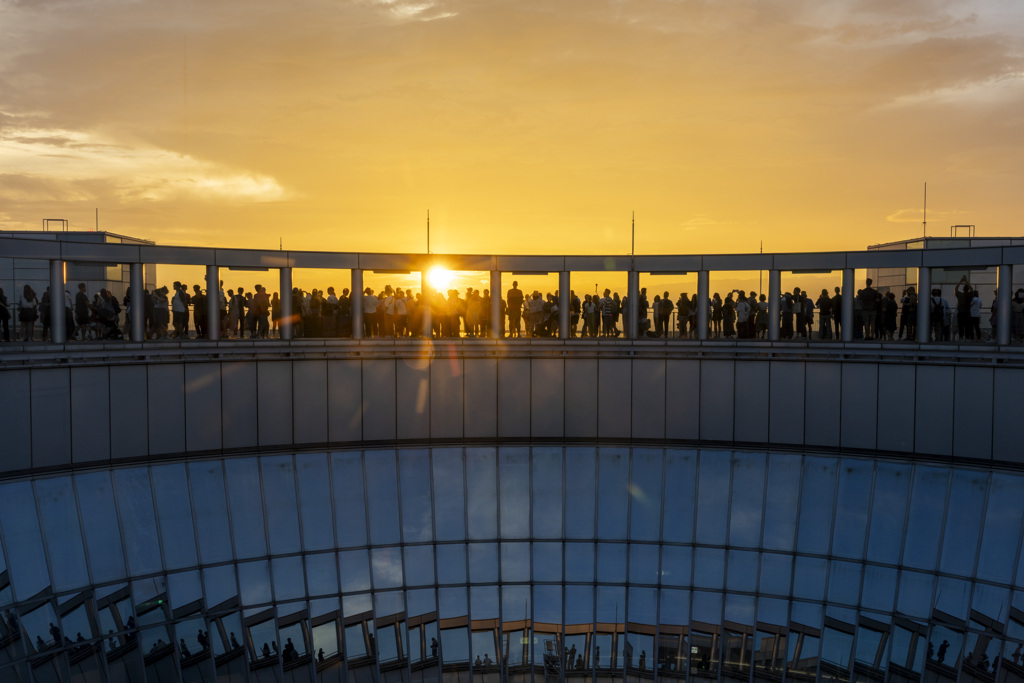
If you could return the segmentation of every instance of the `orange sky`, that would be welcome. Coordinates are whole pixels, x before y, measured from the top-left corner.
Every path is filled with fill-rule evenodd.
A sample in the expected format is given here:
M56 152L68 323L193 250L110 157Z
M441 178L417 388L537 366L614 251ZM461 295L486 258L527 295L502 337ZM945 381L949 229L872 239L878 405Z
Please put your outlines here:
M514 0L0 0L0 227L36 229L44 218L68 218L73 229L91 229L98 206L101 228L172 244L278 248L373 251L424 251L426 210L430 209L433 252L629 253L631 212L636 210L636 253L757 251L762 239L765 251L853 249L921 234L922 184L928 181L930 234L948 234L950 224L977 224L979 235L1018 235L1024 156L1024 4L1017 0L848 0Z

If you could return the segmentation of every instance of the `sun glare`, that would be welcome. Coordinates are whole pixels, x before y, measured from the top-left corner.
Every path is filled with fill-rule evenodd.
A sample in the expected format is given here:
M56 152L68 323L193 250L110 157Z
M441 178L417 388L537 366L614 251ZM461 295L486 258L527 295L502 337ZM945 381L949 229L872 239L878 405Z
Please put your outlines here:
M436 290L442 292L446 292L450 286L454 273L446 268L440 267L433 267L428 273L428 280L431 286Z

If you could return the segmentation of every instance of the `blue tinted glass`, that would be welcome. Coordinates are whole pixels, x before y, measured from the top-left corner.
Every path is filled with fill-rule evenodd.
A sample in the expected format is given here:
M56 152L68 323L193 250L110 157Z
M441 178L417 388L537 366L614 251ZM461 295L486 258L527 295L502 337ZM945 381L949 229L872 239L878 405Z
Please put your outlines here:
M728 452L716 451L701 451L698 478L697 520L697 542L702 544L727 545L727 526L729 506L730 474L730 458Z
M731 546L750 547L758 547L760 543L762 520L762 510L765 481L765 458L764 454L746 453L737 453L733 455L732 470L732 501L729 522L729 542Z
M432 585L434 581L434 550L432 546L409 546L404 549L405 557L406 581L410 586L419 586Z
M433 495L435 522L435 534L438 541L464 540L466 533L463 453L461 449L433 449L432 454L433 484Z
M974 574L976 558L986 494L988 487L988 475L975 471L953 470L949 495L949 504L943 536L940 570L946 573L970 576Z
M306 580L310 596L336 596L339 591L337 568L337 562L335 553L317 553L305 557Z
M918 466L915 471L908 518L903 558L904 564L911 567L934 570L936 566L949 477L949 469L945 468Z
M817 601L823 600L825 591L827 564L827 560L816 558L796 557L795 561L792 592L794 597Z
M565 521L566 537L577 539L593 539L595 531L596 454L593 448L567 447L565 451L565 484L566 492Z
M212 609L233 598L237 597L238 591L234 565L223 565L221 566L202 569L202 575L207 607Z
M533 543L533 580L539 582L560 582L562 578L562 544L557 542Z
M967 619L971 595L971 583L967 581L945 577L939 577L935 601L935 608L940 611L955 618L962 620Z
M770 553L766 553L761 556L760 591L767 594L783 596L789 596L793 571L793 556Z
M624 449L603 447L598 450L599 461L598 466L599 481L597 515L598 513L598 537L602 539L626 539L629 483L629 449Z
M664 453L661 449L638 449L633 450L631 481L629 490L630 510L630 539L657 541L660 536L661 519Z
M531 614L530 597L530 591L528 586L508 585L503 585L501 588L501 598L502 620L506 622L524 620L529 619Z
M361 452L341 452L331 454L331 472L335 506L335 530L338 546L342 548L366 545L367 535L364 501L364 489L362 459Z
M168 574L167 581L170 602L172 609L177 609L202 599L203 593L199 570Z
M873 463L860 460L847 459L840 461L839 479L836 506L836 522L833 537L833 554L846 558L859 559L864 556L873 472Z
M977 577L1008 584L1014 575L1014 566L1016 559L1014 549L1019 542L1019 537L1024 524L1021 502L1024 498L1024 478L1004 473L993 473L985 516L984 530L982 536ZM1024 562L1020 562L1018 571L1024 571Z
M110 476L110 472L93 472L75 475L75 486L79 502L79 507L93 581L98 583L125 578L125 568L121 542L121 536L114 501Z
M797 512L798 508L802 463L801 456L792 454L773 453L768 460L768 471L765 504L765 518L762 545L765 549L792 551L795 546Z
M264 560L251 562L239 563L238 570L240 593L243 605L252 606L269 603L272 599L271 581L268 562Z
M497 582L499 578L499 558L498 543L474 543L469 546L468 554L470 577L470 581L474 583Z
M276 558L271 561L274 593L274 599L278 602L300 599L306 597L303 560L298 556Z
M661 581L663 585L676 586L686 586L690 585L692 573L692 548L685 546L670 546L666 545L661 548Z
M498 497L496 463L496 451L492 448L467 448L466 455L467 498L469 513L469 538L476 540L493 539L497 537L497 503Z
M530 544L525 542L511 543L506 542L500 544L501 578L502 582L512 582L529 581L531 568L530 553Z
M79 515L70 477L49 478L35 481L35 491L53 579L53 586L57 591L88 585L89 581L86 569L85 554L79 522Z
M1008 612L1010 594L1008 589L981 583L976 583L971 603L972 610L992 620L998 621L1003 620Z
M562 621L562 591L561 586L543 585L534 586L534 620L540 624L559 625L558 630Z
M858 605L860 601L861 573L861 565L856 563L833 560L830 564L828 590L828 598L829 602L854 606Z
M396 543L400 541L400 526L399 521L396 455L394 451L366 452L365 461L367 488L367 497L369 508L370 542L374 544Z
M271 554L280 554L296 552L301 549L294 466L291 456L263 457L260 462L261 468L267 531L269 537Z
M662 589L660 593L659 621L663 624L674 625L687 625L689 621L689 591Z
M572 582L593 582L595 574L595 548L593 543L570 543L565 543L565 580Z
M353 550L339 553L339 565L341 589L343 593L349 593L370 590L370 577L369 556L367 550Z
M725 550L714 548L698 548L694 549L693 585L698 588L719 589L724 588L725 570Z
M624 583L626 578L627 545L623 543L597 543L597 578L598 582L617 583Z
M628 594L629 602L629 616L628 621L652 626L656 624L657 617L658 591L653 588L631 587ZM649 657L652 652L648 652Z
M693 452L666 449L665 454L666 463L665 468L663 530L663 540L668 542L689 543L693 542L694 512L697 455Z
M884 611L891 611L895 600L898 571L894 568L884 567L868 564L864 568L864 588L861 599L861 605L866 608Z
M496 619L500 617L499 600L499 592L497 586L474 586L470 590L471 618L475 620L490 619ZM493 648L486 653L493 655L495 649Z
M570 585L565 588L565 624L570 625L593 624L594 596L594 589L590 586L578 586Z
M798 550L803 553L828 553L831 531L836 475L836 460L831 458L806 457L805 461L801 486L801 497L798 536Z
M930 614L931 602L934 584L934 577L924 573L909 571L900 571L897 606L897 610L908 616L926 619Z
M530 461L528 448L503 448L499 450L500 521L501 539L517 538L528 538L530 530Z
M232 548L223 471L220 462L191 462L188 467L189 479L192 496L193 513L202 561L208 563L230 560L232 556Z
M899 562L908 499L911 481L911 470L909 466L881 462L876 464L876 472L868 543L867 560L895 564Z
M597 586L596 621L600 623L624 623L626 616L626 606L625 601L626 593L625 588L616 586Z
M466 583L467 560L466 551L466 546L461 544L445 544L436 546L437 578L440 584L461 584Z
M267 550L259 472L257 461L253 457L243 459L229 459L225 461L225 472L232 526L232 537L237 558L247 558L265 555Z
M631 544L629 548L629 582L636 584L657 584L659 577L659 546L652 544Z
M691 617L693 621L703 622L707 624L720 624L722 617L722 593L712 593L701 591L694 591L692 595L692 613Z
M728 569L726 588L731 591L753 592L757 590L759 562L758 553L753 551L730 550L727 557Z
M7 484L0 488L0 517L3 521L2 531L9 561L9 568L17 599L27 599L50 585L42 540L35 510L35 500L30 481Z
M162 565L159 546L157 542L158 536L148 468L134 468L114 471L114 482L129 571L133 575L152 573L160 571Z
M332 509L329 470L325 454L298 454L296 458L296 471L299 493L298 499L304 549L308 551L329 549L334 547L333 515L327 514Z
M390 548L375 548L371 550L371 562L373 574L373 584L375 590L395 588L401 587L403 583L402 558L401 549L397 547Z
M562 449L558 447L534 447L532 451L533 509L533 538L562 538Z
M195 566L198 562L194 526L191 511L189 485L184 464L165 465L152 468L152 477L166 567L172 569Z
M404 450L399 452L402 526L402 538L405 543L430 541L433 537L432 509L430 491L430 467L429 450Z

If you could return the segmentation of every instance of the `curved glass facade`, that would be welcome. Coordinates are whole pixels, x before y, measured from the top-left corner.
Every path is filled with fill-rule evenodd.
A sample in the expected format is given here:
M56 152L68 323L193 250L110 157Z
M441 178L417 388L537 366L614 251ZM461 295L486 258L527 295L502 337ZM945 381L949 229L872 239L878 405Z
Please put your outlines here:
M0 681L344 681L348 683L490 683L720 680L1024 680L1024 568L1020 562L1024 506L1024 474L958 465L793 453L645 448L526 446L347 451L201 459L38 476L0 483Z

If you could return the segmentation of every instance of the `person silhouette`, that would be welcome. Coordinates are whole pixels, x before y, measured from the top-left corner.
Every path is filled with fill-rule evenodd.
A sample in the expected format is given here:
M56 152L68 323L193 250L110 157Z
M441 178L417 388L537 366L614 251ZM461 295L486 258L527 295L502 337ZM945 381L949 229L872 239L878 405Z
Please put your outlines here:
M948 641L944 639L940 645L938 649L936 660L941 663L944 662L945 655L947 650L950 645Z

